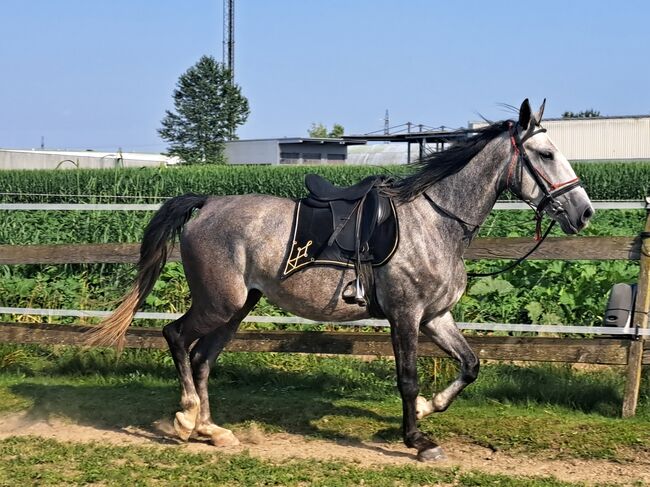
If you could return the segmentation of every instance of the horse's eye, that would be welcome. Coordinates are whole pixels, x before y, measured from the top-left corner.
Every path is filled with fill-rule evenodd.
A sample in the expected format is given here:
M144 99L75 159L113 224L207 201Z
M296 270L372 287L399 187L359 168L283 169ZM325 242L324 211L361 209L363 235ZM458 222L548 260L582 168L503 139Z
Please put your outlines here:
M540 152L540 156L544 159L548 160L552 160L553 158L553 153L551 152Z

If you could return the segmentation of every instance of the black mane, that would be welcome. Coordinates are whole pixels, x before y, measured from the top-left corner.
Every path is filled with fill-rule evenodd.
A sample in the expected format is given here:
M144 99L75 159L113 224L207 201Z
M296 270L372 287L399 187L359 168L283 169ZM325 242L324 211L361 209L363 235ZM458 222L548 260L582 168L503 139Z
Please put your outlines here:
M475 130L476 135L455 143L448 149L438 152L431 152L414 164L416 172L403 178L397 178L388 182L388 187L384 187L384 192L399 201L410 201L420 195L433 184L459 171L464 167L493 139L509 129L510 121L500 121Z

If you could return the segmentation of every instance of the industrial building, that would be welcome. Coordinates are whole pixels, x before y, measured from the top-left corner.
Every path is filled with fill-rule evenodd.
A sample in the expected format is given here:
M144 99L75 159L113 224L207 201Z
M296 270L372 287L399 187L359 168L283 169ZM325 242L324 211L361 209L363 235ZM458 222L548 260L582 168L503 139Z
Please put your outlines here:
M305 137L240 140L225 142L225 155L229 164L263 164L267 165L320 164L380 165L405 164L416 161L424 151L439 150L486 124L482 121L468 124L467 131L451 131L411 132L386 135L362 135L339 138L315 138ZM544 119L542 123L561 152L571 161L601 161L650 160L650 115L642 116ZM179 158L157 154L122 152L70 151L0 149L0 169L49 169L146 167L177 164L181 162Z
M347 147L350 145L365 144L365 141L351 141L335 138L276 138L274 139L255 139L230 141L225 144L225 155L229 164L268 164L272 165L287 164L343 164L347 162Z
M385 135L381 134L344 136L340 139L319 139L299 138L244 140L226 143L226 153L230 164L295 164L344 163L354 165L375 165L406 164L416 161L423 152L440 150L457 140L471 134L474 129L485 126L486 122L469 122L467 131L451 131L410 132ZM625 117L569 118L544 119L543 124L551 138L566 157L573 161L601 161L650 160L650 116L631 116Z
M544 118L542 122L543 126L560 151L571 161L644 160L650 160L650 115L642 116L606 117L572 118ZM486 126L484 121L479 123L470 123L470 129Z

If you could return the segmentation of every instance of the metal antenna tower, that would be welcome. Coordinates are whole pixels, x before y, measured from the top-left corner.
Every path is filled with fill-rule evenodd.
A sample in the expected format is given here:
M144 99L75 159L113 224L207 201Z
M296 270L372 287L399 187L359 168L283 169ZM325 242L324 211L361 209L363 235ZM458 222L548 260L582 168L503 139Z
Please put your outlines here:
M388 136L390 131L389 116L389 112L387 108L386 110L384 120L384 135ZM388 140L383 143L388 144Z
M225 67L229 69L231 73L231 83L234 83L234 46L235 42L234 31L234 0L223 0L223 48L222 59Z

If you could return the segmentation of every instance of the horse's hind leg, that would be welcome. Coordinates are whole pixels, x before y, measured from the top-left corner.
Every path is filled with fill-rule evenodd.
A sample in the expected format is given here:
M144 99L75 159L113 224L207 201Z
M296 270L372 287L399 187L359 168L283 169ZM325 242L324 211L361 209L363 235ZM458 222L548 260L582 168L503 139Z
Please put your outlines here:
M433 412L440 412L445 411L462 390L477 378L479 370L479 360L457 327L450 313L446 313L439 318L425 323L421 327L421 331L428 336L444 351L460 363L460 372L458 376L447 388L433 396L432 400L428 401L420 395L417 399L417 412L418 420Z
M167 342L175 365L177 370L181 387L181 406L182 410L176 413L174 424L175 429L179 437L185 441L190 437L195 427L200 411L200 400L195 388L189 357L189 347L199 336L196 332L197 328L194 324L193 312L191 308L187 313L177 320L163 327L163 335Z
M234 335L241 321L257 302L262 294L253 289L249 294L245 304L227 324L220 326L208 335L200 339L192 350L191 355L191 363L194 382L200 401L200 411L198 421L195 430L198 434L211 438L212 443L216 446L230 446L240 443L230 430L217 426L212 419L209 402L208 385L208 379L212 365L221 352Z

